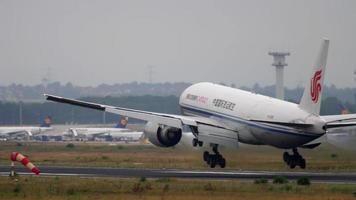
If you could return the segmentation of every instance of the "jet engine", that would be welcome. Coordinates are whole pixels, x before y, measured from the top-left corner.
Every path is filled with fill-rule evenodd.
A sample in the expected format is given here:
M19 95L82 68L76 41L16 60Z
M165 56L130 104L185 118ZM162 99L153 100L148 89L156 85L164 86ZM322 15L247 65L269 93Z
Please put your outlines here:
M182 130L178 128L166 126L161 126L157 124L150 122L148 122L145 127L144 132L145 135L151 143L157 146L162 147L170 147L174 146L179 143L182 137Z

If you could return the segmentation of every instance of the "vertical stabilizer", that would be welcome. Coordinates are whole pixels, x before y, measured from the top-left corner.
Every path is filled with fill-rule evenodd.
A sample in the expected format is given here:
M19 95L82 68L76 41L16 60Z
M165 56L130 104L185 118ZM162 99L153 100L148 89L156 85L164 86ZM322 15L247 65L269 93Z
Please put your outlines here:
M126 128L126 127L128 123L128 117L124 116L122 116L120 120L117 124L115 128Z
M300 103L300 108L310 113L317 115L319 115L320 111L321 100L321 96L323 88L323 82L325 73L327 57L328 53L329 40L327 39L323 39L319 53L316 61L313 67L313 69L312 74L308 77L306 86Z
M46 116L43 121L43 123L39 126L42 127L50 127L52 123L52 117L50 116Z

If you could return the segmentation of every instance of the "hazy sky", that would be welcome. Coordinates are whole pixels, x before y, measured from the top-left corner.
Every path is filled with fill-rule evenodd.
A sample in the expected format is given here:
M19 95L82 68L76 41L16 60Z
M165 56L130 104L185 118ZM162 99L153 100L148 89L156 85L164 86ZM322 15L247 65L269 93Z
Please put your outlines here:
M78 85L96 85L102 83L119 83L135 81L148 81L148 65L154 66L153 81L158 82L168 81L172 82L181 81L193 82L206 81L232 83L250 86L257 82L262 85L274 83L275 70L271 66L272 58L266 53L270 50L290 50L291 56L287 58L289 64L285 72L285 82L288 87L304 84L314 62L322 37L328 37L330 41L328 65L325 84L334 84L339 87L355 87L354 74L356 67L356 0L244 0L218 1L200 0L141 0L112 1L104 0L0 0L0 86L14 83L39 84L49 68L52 81L71 82Z

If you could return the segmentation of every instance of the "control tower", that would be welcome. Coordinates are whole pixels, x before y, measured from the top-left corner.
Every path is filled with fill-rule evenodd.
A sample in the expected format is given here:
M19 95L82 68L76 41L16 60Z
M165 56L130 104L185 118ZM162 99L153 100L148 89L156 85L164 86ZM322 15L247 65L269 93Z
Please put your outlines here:
M285 56L289 56L291 54L288 52L279 52L275 51L273 52L269 52L268 54L274 57L274 61L271 66L275 66L276 70L276 85L275 83L276 91L276 98L283 100L284 100L284 67L288 65L287 64L285 61Z

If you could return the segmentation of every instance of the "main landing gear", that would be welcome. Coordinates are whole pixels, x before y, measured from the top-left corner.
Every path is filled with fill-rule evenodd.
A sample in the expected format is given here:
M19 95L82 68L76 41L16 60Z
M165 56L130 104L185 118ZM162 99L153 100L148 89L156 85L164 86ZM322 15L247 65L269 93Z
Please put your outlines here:
M224 157L219 153L218 148L218 144L212 144L213 155L212 153L211 155L208 151L204 151L203 155L203 159L211 168L215 168L219 164L221 168L225 168L226 164L226 161ZM198 140L199 139L195 138L192 141L192 145L195 147L199 146L200 147L204 146L203 145L203 142Z
M221 168L225 168L226 164L226 160L225 159L218 151L218 146L217 144L213 144L213 148L212 149L214 153L215 154L211 154L207 151L206 150L203 154L203 158L206 163L212 168L215 168L216 165L220 165Z
M298 166L302 169L305 169L306 165L306 162L304 158L299 154L297 149L295 147L293 150L293 155L291 155L287 152L284 152L283 157L284 162L292 169Z

